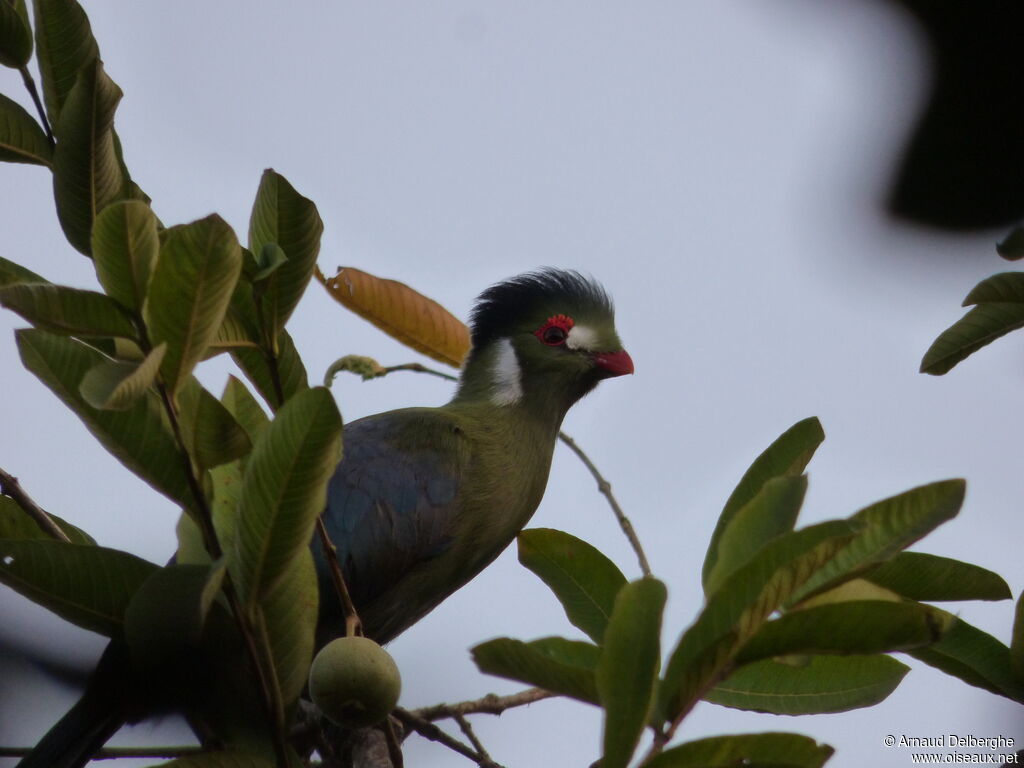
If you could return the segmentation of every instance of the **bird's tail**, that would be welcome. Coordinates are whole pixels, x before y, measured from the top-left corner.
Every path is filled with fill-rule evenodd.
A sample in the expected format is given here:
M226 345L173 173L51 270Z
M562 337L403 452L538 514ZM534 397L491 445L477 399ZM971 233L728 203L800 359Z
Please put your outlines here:
M19 762L17 768L82 768L106 742L125 723L124 698L121 688L123 667L120 662L118 650L109 645L80 699L42 738L29 754Z

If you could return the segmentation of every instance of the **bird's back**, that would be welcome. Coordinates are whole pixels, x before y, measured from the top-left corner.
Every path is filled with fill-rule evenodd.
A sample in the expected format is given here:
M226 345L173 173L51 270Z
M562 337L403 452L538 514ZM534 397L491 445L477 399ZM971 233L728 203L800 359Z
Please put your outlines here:
M533 432L507 428L507 419L495 412L479 413L449 406L445 408L409 408L371 416L346 425L343 436L343 458L329 484L325 525L337 548L339 562L368 637L385 643L419 619L493 560L511 541L536 508L543 493L553 443ZM343 617L320 546L314 541L321 591L321 640L343 633Z

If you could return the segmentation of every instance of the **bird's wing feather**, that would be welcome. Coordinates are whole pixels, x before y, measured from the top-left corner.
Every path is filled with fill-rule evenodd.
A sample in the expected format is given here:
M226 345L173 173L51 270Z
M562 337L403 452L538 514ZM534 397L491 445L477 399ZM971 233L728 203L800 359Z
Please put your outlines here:
M343 436L343 458L329 484L325 524L334 543L346 582L357 608L368 607L419 564L443 553L451 545L459 479L465 456L457 427L445 413L432 409L408 409L371 416L346 425ZM336 603L324 590L330 583L320 548L314 545L320 572L326 612L321 614L329 618Z

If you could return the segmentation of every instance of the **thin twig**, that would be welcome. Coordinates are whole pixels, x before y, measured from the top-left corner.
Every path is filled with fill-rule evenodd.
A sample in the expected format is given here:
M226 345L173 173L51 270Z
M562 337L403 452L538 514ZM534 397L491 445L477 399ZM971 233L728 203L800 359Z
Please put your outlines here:
M453 718L459 726L463 733L477 751L481 759L480 765L484 768L502 768L492 758L479 739L476 735L471 725L464 715L459 714L455 714Z
M318 534L337 594L340 600L345 618L346 636L363 636L362 624L344 579L337 557L337 550L329 535L322 515L317 518L316 526Z
M399 371L408 371L428 374L454 382L458 381L458 377L437 369L431 368L418 363L410 363L386 367L378 376L383 376L389 373Z
M488 714L499 715L508 710L559 695L540 688L531 688L520 692L504 696L499 696L492 693L478 699L454 704L439 704L414 710L412 714L426 721L432 721L461 715L478 714Z
M584 464L597 482L599 491L605 496L636 555L642 572L646 576L651 576L651 569L641 544L630 521L622 510L612 492L611 485L603 476L594 464L578 445L573 438L563 432L559 432L559 439L573 451Z
M26 65L19 68L23 82L31 97L38 113L45 133L48 141L51 147L55 146L55 137L47 117L34 80Z
M471 748L448 734L433 723L401 708L396 708L392 713L403 725L428 739L439 743L481 765L482 765L480 755Z
M90 758L94 760L123 759L131 758L152 759L170 759L205 754L212 754L211 750L196 746L160 746L158 747L106 747L101 749ZM0 747L0 757L25 757L33 751L35 747Z
M570 436L560 431L557 437L577 455L597 482L599 492L605 496L619 524L637 557L642 573L649 577L652 573L649 563L638 537L630 521L621 508L612 492L610 483L601 473L593 462ZM383 368L375 379L396 371L407 371L430 374L451 381L458 381L457 377L440 370L428 367L418 363L407 363Z
M22 488L16 477L15 477L0 468L0 495L9 497L36 522L39 527L52 538L69 543L70 539L65 533L54 521Z

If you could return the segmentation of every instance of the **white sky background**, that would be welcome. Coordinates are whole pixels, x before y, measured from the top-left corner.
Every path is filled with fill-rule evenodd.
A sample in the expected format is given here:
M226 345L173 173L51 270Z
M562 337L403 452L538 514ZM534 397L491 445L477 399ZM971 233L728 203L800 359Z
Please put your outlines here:
M889 170L925 87L925 53L912 29L885 4L870 2L598 2L269 3L106 0L86 3L108 71L126 93L116 120L132 172L168 225L219 212L244 236L260 172L273 166L316 203L326 224L320 265L330 274L339 263L402 279L465 318L475 294L496 280L545 264L578 268L600 278L616 298L619 332L636 363L636 376L607 382L570 412L565 425L606 472L670 591L664 643L670 647L700 608L699 568L720 507L753 457L795 420L817 414L829 436L812 463L803 523L847 515L868 503L935 479L966 476L969 493L962 513L915 548L982 564L1004 575L1016 596L1023 587L1024 475L1019 469L1024 336L1006 338L940 379L915 372L931 339L960 315L959 301L980 278L1009 267L993 253L1002 232L952 238L890 223L878 208ZM10 330L23 323L5 312L0 317L0 463L46 508L83 526L101 542L162 562L173 552L176 509L111 459L49 392L20 366ZM801 731L838 748L833 767L909 765L909 754L882 746L885 734L1011 736L1024 746L1021 707L911 661L914 668L894 695L875 708L828 716L783 718L700 705L681 730L682 737L774 730ZM477 673L466 649L491 636L577 635L546 588L516 562L514 546L493 567L389 647L404 673L403 706L413 707L520 688ZM91 264L64 242L53 209L50 175L38 167L1 166L0 253L55 280L94 288ZM587 766L599 755L600 719L597 709L570 702L547 702L474 722L494 758L506 766ZM388 365L418 358L339 307L313 284L290 325L314 381L343 353L371 354ZM558 450L547 495L532 525L565 529L599 546L633 578L638 568L603 500L575 457ZM0 744L29 745L71 703L72 693L14 663L0 667ZM4 631L85 666L104 645L4 589L0 594ZM346 419L406 405L440 405L451 391L445 383L407 373L369 384L344 378L334 387ZM1007 642L1014 607L1008 602L952 604L965 618ZM456 754L413 736L405 748L411 766L469 765ZM175 724L121 733L120 743L173 743L184 736ZM0 90L26 103L17 77L3 72ZM227 365L211 364L206 381L219 392Z

